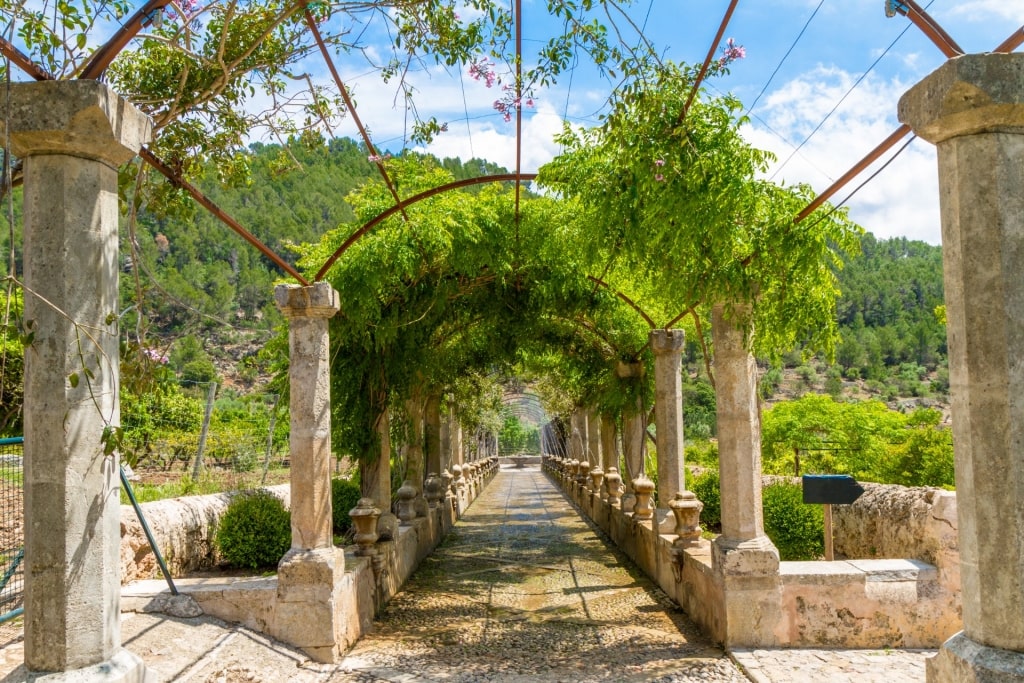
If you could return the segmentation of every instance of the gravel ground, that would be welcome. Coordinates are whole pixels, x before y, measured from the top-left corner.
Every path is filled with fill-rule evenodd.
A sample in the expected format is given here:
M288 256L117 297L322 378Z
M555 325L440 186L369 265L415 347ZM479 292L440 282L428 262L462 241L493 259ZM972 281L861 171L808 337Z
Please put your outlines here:
M496 681L747 681L722 650L706 640L675 604L622 556L599 538L537 469L503 470L467 512L441 547L423 564L377 622L375 632L361 640L330 679L336 681L444 681L461 682Z

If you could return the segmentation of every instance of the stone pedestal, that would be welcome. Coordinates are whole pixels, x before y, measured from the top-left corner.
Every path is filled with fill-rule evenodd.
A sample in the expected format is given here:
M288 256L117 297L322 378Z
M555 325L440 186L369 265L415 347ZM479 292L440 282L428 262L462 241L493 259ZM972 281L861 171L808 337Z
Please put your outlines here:
M0 135L10 139L13 154L24 161L24 318L33 322L34 342L25 349L24 425L25 447L25 673L52 672L50 680L141 681L146 671L140 659L121 648L119 558L120 524L118 455L104 455L103 435L106 425L119 426L118 271L118 166L132 158L151 135L151 121L104 84L92 81L14 83L0 105Z
M655 380L655 414L658 480L657 485L658 507L667 509L675 494L685 490L685 483L681 365L682 358L681 354L685 338L682 330L671 330L657 329L650 332L650 345L654 356Z
M344 580L344 553L340 548L325 547L314 549L292 548L278 565L278 586L272 636L299 648L316 661L330 663L338 662L342 655L341 649L344 643L345 623L350 617L344 611L351 607L344 604L341 591Z
M1024 228L1024 54L986 54L964 56L951 60L910 90L899 102L899 117L920 137L936 144L938 153L945 289L962 580L963 632L951 639L928 665L928 681L1024 681L1024 398Z
M328 321L339 309L338 294L327 282L321 282L310 286L280 285L275 288L275 302L289 323L290 436L292 548L305 550L333 547L332 526L330 412L330 377Z

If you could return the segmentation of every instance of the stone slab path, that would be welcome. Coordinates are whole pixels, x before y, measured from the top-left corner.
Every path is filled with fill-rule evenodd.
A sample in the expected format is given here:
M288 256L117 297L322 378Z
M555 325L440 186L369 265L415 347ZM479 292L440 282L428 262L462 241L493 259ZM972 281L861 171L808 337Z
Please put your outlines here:
M678 609L625 558L598 538L559 492L536 468L502 470L467 512L439 550L426 561L377 622L376 632L363 639L339 665L313 663L302 653L242 627L207 617L181 619L159 614L122 614L123 645L144 659L157 680L196 683L458 682L713 681L769 683L840 682L860 683L924 681L924 661L927 651L795 650L748 649L726 653L710 644ZM7 632L0 644L0 683L23 661L22 642Z

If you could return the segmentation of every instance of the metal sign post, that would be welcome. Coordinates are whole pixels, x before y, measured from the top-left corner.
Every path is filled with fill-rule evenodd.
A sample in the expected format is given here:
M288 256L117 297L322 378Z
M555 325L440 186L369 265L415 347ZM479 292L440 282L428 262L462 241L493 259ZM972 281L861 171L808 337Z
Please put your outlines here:
M803 475L802 479L803 489L803 502L809 504L822 504L824 515L824 532L825 560L834 561L832 510L832 504L852 504L864 491L863 487L849 475Z

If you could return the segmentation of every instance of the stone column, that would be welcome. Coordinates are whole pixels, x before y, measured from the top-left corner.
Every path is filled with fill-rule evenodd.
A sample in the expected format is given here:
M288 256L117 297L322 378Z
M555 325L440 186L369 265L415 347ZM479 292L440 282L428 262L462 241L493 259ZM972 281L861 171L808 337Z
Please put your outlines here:
M590 410L587 416L587 427L588 431L587 444L587 459L592 469L602 467L601 419L597 410Z
M625 470L620 473L625 484L625 491L622 497L622 511L631 512L635 501L634 480L643 475L643 444L645 425L642 402L638 390L635 405L624 410L622 415L623 427L622 439ZM622 379L629 379L639 382L643 374L643 365L638 362L629 363L619 362L616 367L617 376Z
M426 470L428 474L439 474L442 470L441 445L441 431L440 394L432 391L427 397L424 410L424 435Z
M614 416L604 412L601 416L601 441L602 469L607 473L608 469L612 467L618 467L619 463L619 454L616 425Z
M25 319L34 322L35 341L25 349L24 406L25 466L25 672L57 672L52 680L142 680L147 671L138 657L120 647L120 523L118 454L104 455L104 425L119 425L119 352L116 314L118 307L118 166L132 158L151 135L151 121L105 85L92 81L12 83L9 106L6 96L0 102L0 135L9 136L13 153L24 161L24 215Z
M458 419L457 413L453 410L450 419L452 423L450 429L452 444L452 450L453 464L457 464L461 466L465 464L464 456L463 433L462 427Z
M338 294L327 282L319 282L310 286L278 285L275 289L275 302L289 323L289 340L291 500L292 547L279 564L277 601L272 635L300 648L318 661L333 662L340 656L339 634L343 623L341 590L344 573L344 553L333 545L332 531L330 409L329 320L339 309Z
M899 120L909 124L917 135L937 145L957 496L964 630L947 641L927 666L928 681L1024 681L1024 364L1024 201L1024 54L967 55L949 61L903 96L899 104Z
M655 413L658 481L657 486L658 508L668 509L668 504L676 494L685 490L685 479L681 367L684 333L682 329L669 330L658 329L650 331L650 345L654 355Z
M580 454L572 456L580 460L586 460L589 448L588 414L583 408L577 408L571 415L572 432L579 431L580 441Z
M417 517L426 517L428 508L424 494L424 484L426 475L423 442L423 405L419 392L415 391L410 399L406 401L406 410L409 423L409 442L406 447L407 469L406 479L416 492L414 499L414 507Z
M398 521L392 510L392 502L390 419L389 411L385 408L379 416L375 426L378 442L378 451L372 462L361 463L361 493L363 497L370 498L381 511L377 524L379 540L389 540L394 538L397 532Z
M290 430L292 550L308 550L333 547L331 496L330 384L328 320L339 310L338 294L328 283L322 282L308 287L293 285L280 285L275 288L275 302L289 323Z
M774 643L770 628L778 621L781 604L778 551L764 533L761 490L761 451L756 362L747 345L753 332L749 318L751 311L750 305L733 306L733 316L727 319L723 305L715 305L712 312L721 494L721 513L722 533L712 544L712 562L716 575L723 581L725 640L727 645L769 645Z

